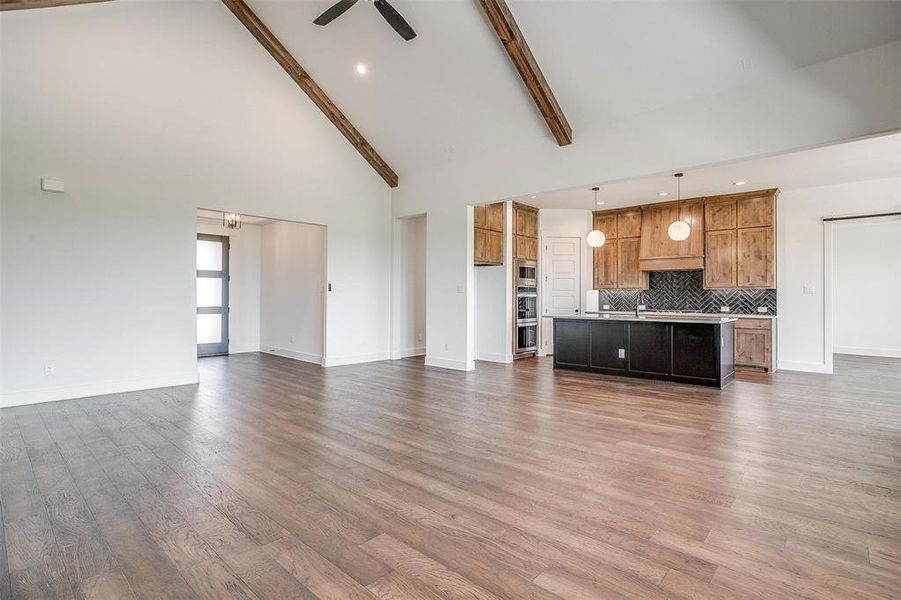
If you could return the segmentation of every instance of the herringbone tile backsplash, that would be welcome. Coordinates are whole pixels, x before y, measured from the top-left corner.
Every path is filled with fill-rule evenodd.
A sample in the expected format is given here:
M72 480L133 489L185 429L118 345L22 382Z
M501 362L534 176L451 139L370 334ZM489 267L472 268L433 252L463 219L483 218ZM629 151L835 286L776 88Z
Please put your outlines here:
M729 313L742 314L756 314L758 307L767 307L769 314L776 314L776 289L703 289L703 271L666 271L664 272L651 272L649 276L649 289L644 291L632 290L600 290L600 305L609 304L612 310L634 310L641 293L641 302L649 310L673 310L708 313L719 313L722 306L729 306Z

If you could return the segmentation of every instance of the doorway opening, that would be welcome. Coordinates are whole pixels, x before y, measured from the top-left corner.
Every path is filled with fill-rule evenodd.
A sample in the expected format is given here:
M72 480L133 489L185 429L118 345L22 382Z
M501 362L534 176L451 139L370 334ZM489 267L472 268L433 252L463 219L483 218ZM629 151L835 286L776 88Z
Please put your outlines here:
M831 370L833 355L863 356L889 358L901 358L901 213L826 220L827 260L825 272L828 279L826 317L832 322L827 324L827 359Z
M226 228L222 212L202 209L197 212L197 276L196 280L198 357L205 357L262 352L322 365L325 355L326 273L326 248L327 230L326 226L241 214L240 227Z
M394 266L393 307L392 358L397 359L425 355L427 346L426 333L426 283L427 273L426 264L427 216L423 214L415 216L395 219L394 228Z

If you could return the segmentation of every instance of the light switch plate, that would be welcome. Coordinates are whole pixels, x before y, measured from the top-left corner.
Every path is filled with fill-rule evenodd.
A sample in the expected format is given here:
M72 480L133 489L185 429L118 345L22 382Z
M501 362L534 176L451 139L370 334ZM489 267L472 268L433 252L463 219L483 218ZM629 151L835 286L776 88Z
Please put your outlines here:
M618 357L621 358L625 358L625 349L620 348L618 351Z

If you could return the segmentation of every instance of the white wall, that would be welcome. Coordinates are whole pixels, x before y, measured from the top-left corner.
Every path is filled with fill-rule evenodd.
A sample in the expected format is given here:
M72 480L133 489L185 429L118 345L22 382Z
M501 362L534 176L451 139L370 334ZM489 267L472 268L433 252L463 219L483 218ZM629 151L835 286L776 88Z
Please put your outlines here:
M261 226L245 223L239 230L230 230L223 227L221 221L199 218L196 232L229 237L229 265L229 353L255 352L260 350L261 240Z
M545 240L549 237L580 237L581 256L580 263L581 267L579 299L580 310L583 314L586 309L586 291L592 289L593 279L593 253L585 241L585 237L592 227L592 211L588 210L558 209L540 209L539 216L540 253L546 246ZM538 354L542 356L553 352L553 323L551 318L542 318L540 321L539 350ZM544 261L540 261L539 268L540 281L539 286L539 294L543 289L542 283L544 275L542 269ZM544 314L543 303L538 308Z
M327 302L326 365L389 357L390 189L223 5L212 2L145 3L116 2L65 8L6 12L0 21L2 156L0 202L3 284L0 308L4 350L0 367L3 405L197 382L193 258L198 207L328 225L328 279L334 286ZM41 176L65 180L65 195L40 192Z
M507 314L513 314L513 302L507 282L512 275L508 261L504 265L475 267L475 346L475 360L507 363L513 360L512 344L508 344L508 331L512 330L512 320L508 323Z
M279 221L262 225L260 325L260 346L262 351L316 363L322 363L325 275L324 271L326 239L326 229L321 226Z
M396 238L394 308L395 329L392 358L399 358L424 355L426 351L426 298L427 280L426 257L426 237L427 223L425 215L415 217L395 220Z
M832 347L826 348L826 321L824 295L824 217L901 210L901 177L819 187L782 191L777 200L777 226L778 352L779 368L805 371L830 372ZM804 294L805 286L812 293Z
M833 324L833 348L836 353L878 356L901 357L901 217L837 222L833 224L832 302Z
M429 213L428 261L430 273L428 296L430 308L428 353L447 366L466 368L473 363L467 336L475 321L473 305L468 294L456 295L454 290L472 277L470 204L511 198L524 199L534 192L582 186L758 156L770 155L901 128L901 43L895 42L781 73L771 79L762 78L712 96L677 101L667 107L621 119L608 119L596 110L597 122L572 122L575 142L563 149L537 131L534 144L509 145L502 152L452 156L442 165L405 175L392 198L394 216ZM792 353L801 360L807 351Z

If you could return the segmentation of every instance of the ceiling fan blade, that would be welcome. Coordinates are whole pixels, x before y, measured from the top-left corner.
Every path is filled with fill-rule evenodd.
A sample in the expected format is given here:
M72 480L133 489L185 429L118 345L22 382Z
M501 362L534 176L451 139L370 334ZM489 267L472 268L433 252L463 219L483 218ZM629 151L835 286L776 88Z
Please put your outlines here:
M321 26L325 26L351 8L358 0L341 0L329 8L313 21L314 23Z
M416 37L416 33L403 17L385 0L375 0L373 3L383 17L394 29L402 38L408 41Z

